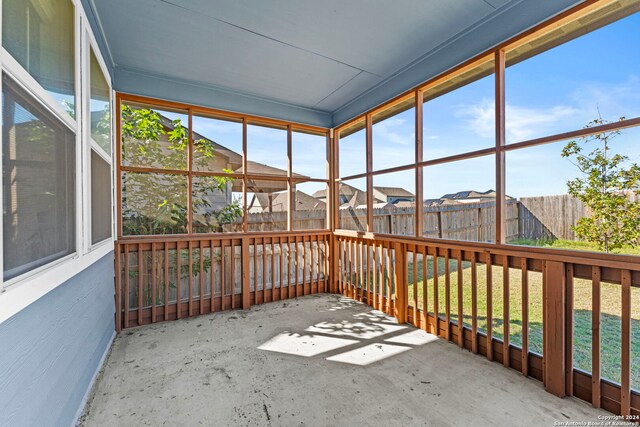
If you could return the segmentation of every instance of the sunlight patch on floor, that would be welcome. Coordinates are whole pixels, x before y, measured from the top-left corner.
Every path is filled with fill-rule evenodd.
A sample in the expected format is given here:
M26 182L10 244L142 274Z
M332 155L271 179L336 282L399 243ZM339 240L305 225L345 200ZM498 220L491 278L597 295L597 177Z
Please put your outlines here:
M341 322L322 322L308 328L304 331L314 333L321 333L339 336L347 336L362 339L370 339L401 330L405 329L408 327L395 324L352 322L346 320Z
M432 334L428 333L423 330L415 330L405 334L386 339L383 341L387 342L399 344L404 344L418 346L433 342L438 340L438 337Z
M411 350L411 347L375 343L333 356L327 358L327 360L355 365L364 366L371 364L401 353Z
M318 335L303 335L296 333L285 332L275 336L265 343L258 347L258 349L288 354L305 357L310 357L350 345L358 343L359 341L349 339L329 337Z

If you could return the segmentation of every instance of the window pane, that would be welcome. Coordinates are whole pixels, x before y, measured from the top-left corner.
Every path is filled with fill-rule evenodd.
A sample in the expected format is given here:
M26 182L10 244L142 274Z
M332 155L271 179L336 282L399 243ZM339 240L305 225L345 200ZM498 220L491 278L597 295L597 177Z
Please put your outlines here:
M623 116L630 118L640 116L640 80L637 73L640 68L640 13L635 14L506 68L506 127L508 143L521 141L582 128L588 122L599 117L614 119Z
M246 209L248 217L248 231L280 231L287 230L287 218L289 206L288 201L287 181L259 180L249 180L247 190L247 204Z
M367 231L367 202L366 181L363 177L362 179L349 180L341 182L339 188L339 224L338 228L352 230L363 231Z
M110 165L101 157L92 150L91 153L91 237L92 245L111 237L111 229L112 225L111 214L111 172Z
M74 29L74 8L71 0L45 0L41 1L5 0L2 3L2 38L3 46L34 78L49 93L68 111L71 116L75 118Z
M415 235L415 169L411 170L374 176L373 179L374 224L373 231L379 233L403 235Z
M122 172L122 216L123 235L175 234L187 232L187 176L156 173L144 173Z
M193 159L193 170L218 173L229 172L242 173L243 149L242 145L243 137L242 123L214 118L193 116L192 120L194 148Z
M425 237L487 242L495 240L495 155L480 157L426 167L423 171L423 189L425 197L424 203L423 236Z
M287 139L287 131L284 129L280 129L254 125L247 125L247 140L248 174L261 174L286 176L288 168Z
M326 135L322 135L298 132L292 132L292 169L297 178L306 178L327 179L327 140Z
M188 132L188 119L187 112L161 110L155 107L130 104L123 103L121 107L122 159L123 166L147 167L164 169L187 170Z
M7 77L3 75L3 187L4 209L3 215L4 279L10 279L75 251L75 135L38 104Z
M373 156L373 170L378 170L415 163L415 108L413 107L398 113L392 113L396 109L404 109L414 104L413 98L399 106L390 108L391 111L386 111L373 116L372 136Z
M193 229L195 233L236 232L242 231L242 218L243 214L242 197L242 179L235 180L227 176L194 176L192 183Z
M571 141L564 141L506 152L506 193L517 201L515 216L517 226L507 242L514 244L603 252L609 251L615 253L640 255L640 200L637 192L640 185L639 167L640 163L640 127L622 129L619 133L610 132ZM582 150L564 158L562 153L569 154L566 148ZM605 141L607 145L606 157L603 150ZM606 166L607 171L604 175L602 166ZM578 161L577 155L584 156Z
M340 133L339 144L339 177L346 177L366 172L366 129L362 128L355 133L345 134L349 131L344 131ZM364 122L358 124L356 128L364 127Z
M423 160L429 160L482 149L491 147L495 145L495 82L493 72L493 61L489 61L470 71L431 89L424 93L425 103L423 107L423 145L424 149Z
M326 221L327 215L326 204L324 199L327 189L327 184L322 182L304 182L295 184L294 188L293 205L293 230L311 230L326 229L327 225Z
M90 108L91 114L90 118L91 124L91 136L96 143L109 155L111 155L111 142L110 138L111 134L110 111L110 90L108 85L93 49L90 49Z

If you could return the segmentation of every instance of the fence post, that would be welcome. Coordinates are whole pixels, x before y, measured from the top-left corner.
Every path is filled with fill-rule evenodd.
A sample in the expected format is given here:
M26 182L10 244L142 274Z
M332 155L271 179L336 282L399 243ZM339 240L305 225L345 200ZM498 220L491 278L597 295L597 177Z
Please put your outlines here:
M403 324L407 322L407 301L408 297L407 280L406 245L404 243L394 243L395 255L394 259L395 285L395 316L399 324Z
M547 391L559 397L564 397L566 393L566 371L565 367L566 359L565 337L566 315L566 272L564 263L555 261L545 261L543 270L544 306L543 338L544 342L544 383Z
M442 212L443 211L439 210L437 212L437 218L438 236L439 238L443 238L442 223Z
M248 238L242 238L241 243L241 254L242 276L242 308L246 310L250 308L250 256L249 251L250 243Z

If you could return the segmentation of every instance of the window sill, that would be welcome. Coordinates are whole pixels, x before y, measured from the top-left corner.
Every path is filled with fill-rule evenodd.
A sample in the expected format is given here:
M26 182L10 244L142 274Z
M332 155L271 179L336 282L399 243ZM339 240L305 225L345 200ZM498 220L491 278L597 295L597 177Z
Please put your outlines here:
M7 320L27 307L31 304L79 273L113 250L113 245L105 242L90 252L82 256L73 255L53 263L33 275L26 272L26 275L6 287L0 294L0 324Z

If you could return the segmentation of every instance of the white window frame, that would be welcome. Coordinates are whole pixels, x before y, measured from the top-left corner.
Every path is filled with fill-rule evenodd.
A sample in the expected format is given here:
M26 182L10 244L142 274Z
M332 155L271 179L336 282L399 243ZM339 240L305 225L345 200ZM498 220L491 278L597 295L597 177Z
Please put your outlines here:
M87 19L80 0L69 0L74 8L74 60L75 82L75 118L71 117L53 97L3 48L0 39L0 70L22 87L31 97L76 135L75 157L75 219L76 247L73 253L6 281L0 278L0 324L43 296L79 273L99 259L113 251L115 228L113 184L114 184L113 151L115 137L114 94L111 84L112 79ZM111 237L91 246L90 207L90 156L92 148L105 159L106 153L90 138L90 124L86 120L90 100L88 84L89 45L93 49L110 89L112 153L108 161L111 166L111 190L112 228ZM0 251L0 271L4 271L3 260L4 247ZM0 36L2 33L2 0L0 0ZM3 228L0 224L0 242L3 242ZM4 198L0 196L0 210L3 206ZM2 165L0 161L0 182L2 179ZM0 78L0 94L3 88ZM2 114L0 114L0 126L2 123ZM2 135L0 131L0 145L2 142Z
M82 71L85 97L83 103L85 114L85 127L83 147L84 151L84 186L83 190L84 212L84 220L85 238L83 243L84 253L92 252L106 245L113 247L115 232L114 221L115 203L113 191L114 185L114 145L115 122L114 93L109 72L95 38L89 25L84 25L82 42L83 50L82 60L84 65ZM110 186L111 232L111 236L94 244L92 234L91 196L90 192L91 186L91 156L92 150L104 160L110 167ZM109 88L109 99L111 130L110 134L111 144L111 151L108 153L93 140L91 133L91 110L90 106L91 98L91 50L97 58L102 73ZM86 18L82 20L86 22Z

